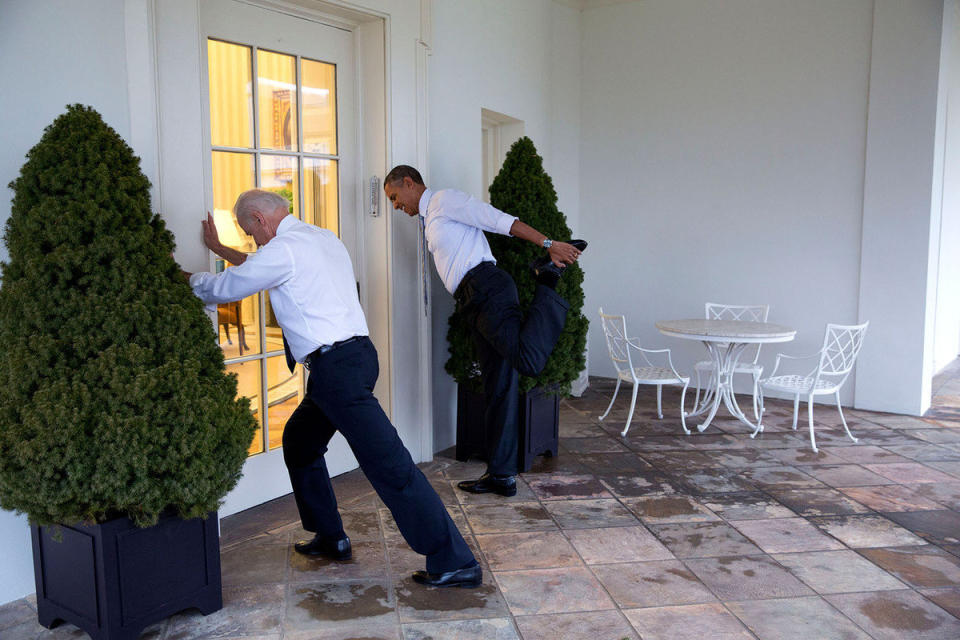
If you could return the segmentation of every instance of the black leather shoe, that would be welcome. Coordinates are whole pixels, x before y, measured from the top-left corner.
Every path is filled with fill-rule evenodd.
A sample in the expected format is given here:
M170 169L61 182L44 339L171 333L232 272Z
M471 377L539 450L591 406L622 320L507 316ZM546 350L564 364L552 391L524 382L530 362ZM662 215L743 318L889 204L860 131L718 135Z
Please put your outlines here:
M299 553L310 556L322 556L333 560L342 561L350 560L352 556L352 547L349 537L345 537L337 540L331 540L321 537L318 533L313 539L300 541L294 545L295 550Z
M450 587L473 588L479 587L482 583L482 568L477 564L456 570L437 574L432 574L425 571L416 571L412 576L414 581L423 585L437 587Z
M578 251L583 252L587 248L588 244L585 240L579 239L569 240L568 244L574 246Z
M555 288L565 268L559 267L555 265L548 254L534 261L530 265L530 269L537 282L551 288Z
M492 493L507 497L515 496L517 492L515 476L492 476L487 472L478 479L473 481L462 481L458 483L458 487L464 491L477 494Z

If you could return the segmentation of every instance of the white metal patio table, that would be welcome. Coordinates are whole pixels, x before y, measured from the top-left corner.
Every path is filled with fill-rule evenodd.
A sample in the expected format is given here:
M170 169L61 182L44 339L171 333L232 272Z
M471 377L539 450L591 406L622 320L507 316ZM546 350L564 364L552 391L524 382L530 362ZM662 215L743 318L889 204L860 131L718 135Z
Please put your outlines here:
M793 341L797 330L779 324L759 322L701 319L682 319L657 322L656 327L664 335L684 339L702 341L708 350L714 365L714 372L698 406L684 415L691 417L707 414L706 418L697 428L700 433L708 427L715 416L722 401L733 416L755 430L757 425L751 422L739 407L733 389L733 374L740 356L748 345L755 344L777 343Z

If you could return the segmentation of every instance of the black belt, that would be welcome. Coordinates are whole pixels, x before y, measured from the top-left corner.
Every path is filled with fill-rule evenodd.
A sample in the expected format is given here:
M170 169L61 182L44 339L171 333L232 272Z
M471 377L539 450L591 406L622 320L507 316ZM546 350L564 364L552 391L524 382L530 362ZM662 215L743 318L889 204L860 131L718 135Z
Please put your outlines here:
M333 343L329 345L323 345L307 356L304 360L303 365L309 370L309 360L313 357L321 356L333 350L346 345L350 343L355 342L368 337L369 336L353 336L353 337Z

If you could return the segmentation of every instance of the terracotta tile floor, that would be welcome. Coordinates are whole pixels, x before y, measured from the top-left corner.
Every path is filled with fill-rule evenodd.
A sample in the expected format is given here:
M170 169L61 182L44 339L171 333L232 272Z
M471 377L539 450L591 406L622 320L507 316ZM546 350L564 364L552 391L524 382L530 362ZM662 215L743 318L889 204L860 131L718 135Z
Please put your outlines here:
M454 461L450 450L422 467L485 567L485 584L477 590L425 590L408 577L423 561L405 545L389 515L358 471L335 479L346 528L354 543L354 561L339 564L293 554L290 544L302 535L290 496L225 519L221 530L225 609L206 618L190 610L152 627L142 637L158 640L210 638L309 640L360 638L549 640L694 639L960 639L960 362L935 380L935 405L923 419L850 410L847 417L860 444L846 440L834 409L815 408L821 454L811 452L802 414L798 433L791 430L791 404L769 401L766 431L755 440L723 411L708 431L684 437L674 413L679 394L664 392L665 419L655 419L653 393L643 389L628 437L620 438L629 398L622 396L604 424L597 420L612 392L611 380L595 379L583 397L562 401L560 456L538 459L514 498L466 495L454 489L457 480L479 476L483 463ZM4 640L85 637L69 624L48 632L36 625L33 600L25 599L0 607L0 635Z

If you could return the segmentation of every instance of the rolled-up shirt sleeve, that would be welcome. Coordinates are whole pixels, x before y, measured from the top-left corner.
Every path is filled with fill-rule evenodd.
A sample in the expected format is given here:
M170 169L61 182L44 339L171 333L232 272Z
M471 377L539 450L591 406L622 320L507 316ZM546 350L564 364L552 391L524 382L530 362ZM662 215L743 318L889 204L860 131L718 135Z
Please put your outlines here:
M460 222L480 229L484 231L497 233L503 235L509 235L511 227L517 218L471 196L459 202L451 203L443 202L443 205L452 204L456 205L445 209L448 215Z
M281 243L270 242L248 257L242 264L229 268L218 274L203 272L194 273L190 278L189 283L195 295L207 304L217 304L240 300L260 291L280 285L293 276L295 268L293 257L288 247Z

